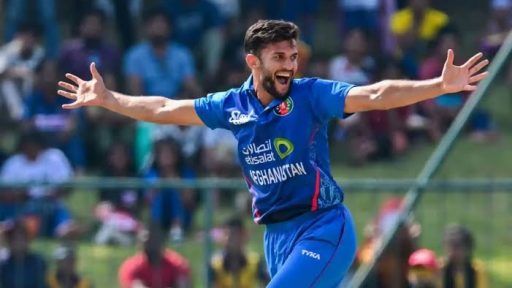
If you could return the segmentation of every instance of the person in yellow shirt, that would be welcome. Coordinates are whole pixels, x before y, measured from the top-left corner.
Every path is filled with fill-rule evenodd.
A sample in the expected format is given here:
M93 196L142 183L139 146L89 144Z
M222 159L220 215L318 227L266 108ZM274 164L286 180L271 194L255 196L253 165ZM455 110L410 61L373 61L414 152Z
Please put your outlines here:
M252 252L246 251L245 246L248 236L243 224L243 221L239 217L231 219L227 223L227 237L224 250L213 256L210 262L210 274L213 281L213 287L218 288L244 288L263 287L268 283L269 277L264 264L259 254Z
M445 254L445 259L442 264L441 268L442 288L488 288L488 279L483 263L473 257L474 245L474 238L470 231L465 227L458 225L452 225L446 229L444 238Z
M441 11L435 9L430 6L430 0L409 0L407 7L398 11L391 16L390 23L390 28L391 32L396 38L397 45L394 56L402 60L401 65L405 67L406 75L412 78L417 78L418 62L426 55L428 44L437 38L439 31L449 25L449 19L448 15Z
M395 35L399 37L409 33L412 33L418 40L425 41L431 41L435 39L439 31L449 23L449 16L443 12L430 7L430 0L409 0L409 6L396 12L391 18L391 30Z

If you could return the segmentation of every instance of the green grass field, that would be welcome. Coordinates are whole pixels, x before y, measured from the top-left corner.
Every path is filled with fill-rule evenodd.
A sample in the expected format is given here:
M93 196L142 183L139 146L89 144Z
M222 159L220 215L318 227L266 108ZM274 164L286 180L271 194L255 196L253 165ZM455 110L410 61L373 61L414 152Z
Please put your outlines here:
M487 265L492 282L491 287L512 287L512 223L509 219L512 215L512 200L509 193L494 191L443 193L427 191L418 208L416 215L422 226L421 245L442 252L441 242L443 231L448 223L457 222L468 226L476 234L477 248L476 256L484 260ZM475 143L461 136L436 177L441 179L450 178L490 178L511 177L512 139L512 124L509 112L512 105L507 88L499 85L487 97L483 104L491 110L501 132L501 137L496 143ZM411 178L415 177L434 148L434 144L424 144L415 147L405 156L392 162L379 162L356 168L340 164L333 165L334 176L347 179L362 178ZM135 252L135 248L101 247L92 245L89 239L85 239L79 244L79 269L95 283L96 287L115 287L117 282L117 269L122 260ZM374 217L381 202L392 193L362 192L345 191L347 204L353 212L360 236L365 224ZM170 246L189 258L193 269L195 286L202 287L202 281L204 261L202 241L192 237L181 244ZM92 209L95 203L96 192L92 191L77 191L70 196L69 205L80 222L92 225ZM262 227L249 224L251 236L250 248L261 252ZM38 241L35 245L37 250L49 255L56 244L52 241ZM229 208L222 208L215 211L214 222L220 223L229 213ZM201 228L202 210L197 216L197 226ZM334 150L333 154L341 152Z

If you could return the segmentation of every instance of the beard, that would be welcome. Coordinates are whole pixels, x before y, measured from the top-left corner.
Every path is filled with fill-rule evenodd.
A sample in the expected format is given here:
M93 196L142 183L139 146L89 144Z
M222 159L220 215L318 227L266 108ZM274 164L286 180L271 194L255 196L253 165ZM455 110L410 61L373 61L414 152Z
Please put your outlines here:
M263 74L262 87L275 99L283 100L283 99L287 98L290 93L291 89L291 83L292 79L289 80L288 88L285 93L281 93L277 90L276 85L276 80L272 73L265 69L263 69Z

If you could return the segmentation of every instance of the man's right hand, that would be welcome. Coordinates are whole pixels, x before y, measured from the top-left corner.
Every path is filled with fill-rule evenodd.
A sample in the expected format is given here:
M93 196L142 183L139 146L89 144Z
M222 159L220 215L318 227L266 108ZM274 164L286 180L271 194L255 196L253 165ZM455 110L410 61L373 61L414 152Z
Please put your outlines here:
M83 80L77 76L69 73L65 76L74 83L63 82L65 81L59 81L58 85L66 90L58 90L57 93L62 96L75 101L69 104L62 105L62 108L67 109L73 109L85 106L103 106L110 94L109 90L106 88L102 77L97 70L94 62L90 64L90 70L92 77L92 79L88 81Z

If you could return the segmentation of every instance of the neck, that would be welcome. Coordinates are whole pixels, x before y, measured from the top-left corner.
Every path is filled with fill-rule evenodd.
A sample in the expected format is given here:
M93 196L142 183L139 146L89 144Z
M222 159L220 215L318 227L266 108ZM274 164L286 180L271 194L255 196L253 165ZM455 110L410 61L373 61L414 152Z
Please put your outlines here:
M166 50L167 44L163 43L162 44L154 45L153 44L153 49L154 53L158 56L160 56L164 55Z
M253 73L253 84L255 88L256 94L256 96L262 105L265 106L269 105L272 102L273 98L263 87L262 83L259 80L259 79L258 75Z

